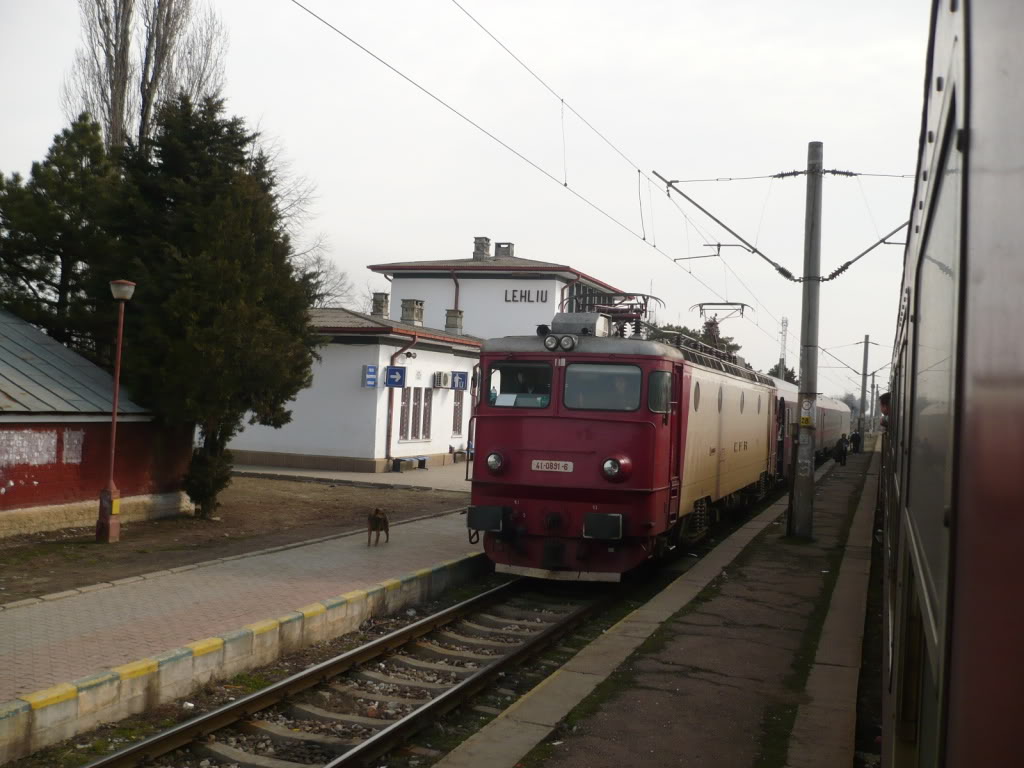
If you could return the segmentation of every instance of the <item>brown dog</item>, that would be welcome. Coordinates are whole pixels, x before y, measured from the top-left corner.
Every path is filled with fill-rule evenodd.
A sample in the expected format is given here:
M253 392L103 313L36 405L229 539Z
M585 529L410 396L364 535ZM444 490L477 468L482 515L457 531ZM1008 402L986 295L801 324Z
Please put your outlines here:
M380 535L382 531L385 535L385 543L389 543L389 520L385 512L379 508L375 508L373 512L368 517L367 523L368 527L368 537L367 546L370 546L374 531L376 534L376 539L372 542L375 546L379 544Z

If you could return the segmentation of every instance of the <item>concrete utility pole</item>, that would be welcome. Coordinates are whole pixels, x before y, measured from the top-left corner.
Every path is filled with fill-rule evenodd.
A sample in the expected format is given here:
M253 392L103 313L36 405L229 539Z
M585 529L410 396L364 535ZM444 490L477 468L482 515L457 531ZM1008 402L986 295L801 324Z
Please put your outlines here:
M858 431L861 436L861 440L863 445L865 419L867 374L868 361L868 355L870 342L869 335L865 335L864 340L864 346L860 400L860 406L858 422Z
M786 380L785 374L786 370L785 362L786 356L786 348L788 325L788 318L784 316L781 318L780 343L780 355L778 373L778 379Z
M870 427L871 431L875 431L875 424L877 401L877 392L875 380L876 372L872 372L871 377L871 389L870 389L872 398L870 412Z
M787 534L807 540L813 538L814 469L817 380L822 193L823 143L810 141L808 149L802 313L801 328L799 423L796 472L794 477L792 510L787 523Z

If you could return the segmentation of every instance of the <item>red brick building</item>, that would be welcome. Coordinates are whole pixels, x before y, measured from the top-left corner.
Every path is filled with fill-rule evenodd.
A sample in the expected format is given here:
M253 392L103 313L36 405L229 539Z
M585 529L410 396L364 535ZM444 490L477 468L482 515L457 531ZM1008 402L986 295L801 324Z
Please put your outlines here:
M0 310L0 536L79 525L91 525L96 519L99 493L106 483L109 464L110 415L113 390L112 376L15 316ZM160 426L145 410L120 393L114 481L121 491L121 513L124 520L151 518L175 514L190 508L179 488L191 454L192 430Z

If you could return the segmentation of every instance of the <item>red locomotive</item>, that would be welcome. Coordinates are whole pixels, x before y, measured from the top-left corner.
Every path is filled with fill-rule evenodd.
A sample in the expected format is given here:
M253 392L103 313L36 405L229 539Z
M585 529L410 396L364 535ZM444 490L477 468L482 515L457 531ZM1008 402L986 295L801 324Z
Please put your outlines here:
M484 533L485 550L500 571L546 578L611 581L683 540L701 537L720 508L762 495L777 475L777 452L784 433L776 382L699 343L678 337L673 344L624 334L634 326L597 312L557 314L549 332L537 336L495 338L484 343L481 358L482 396L477 408L469 530Z

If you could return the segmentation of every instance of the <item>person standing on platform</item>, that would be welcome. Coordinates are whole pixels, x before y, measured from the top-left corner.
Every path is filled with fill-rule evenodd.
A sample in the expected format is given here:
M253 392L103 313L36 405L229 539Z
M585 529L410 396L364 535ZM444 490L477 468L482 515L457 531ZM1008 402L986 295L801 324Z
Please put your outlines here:
M856 454L860 452L861 438L859 431L854 431L851 436L850 440L852 448L852 453Z
M837 464L841 466L845 466L847 456L848 442L846 434L844 432L837 442L834 451L834 458Z

